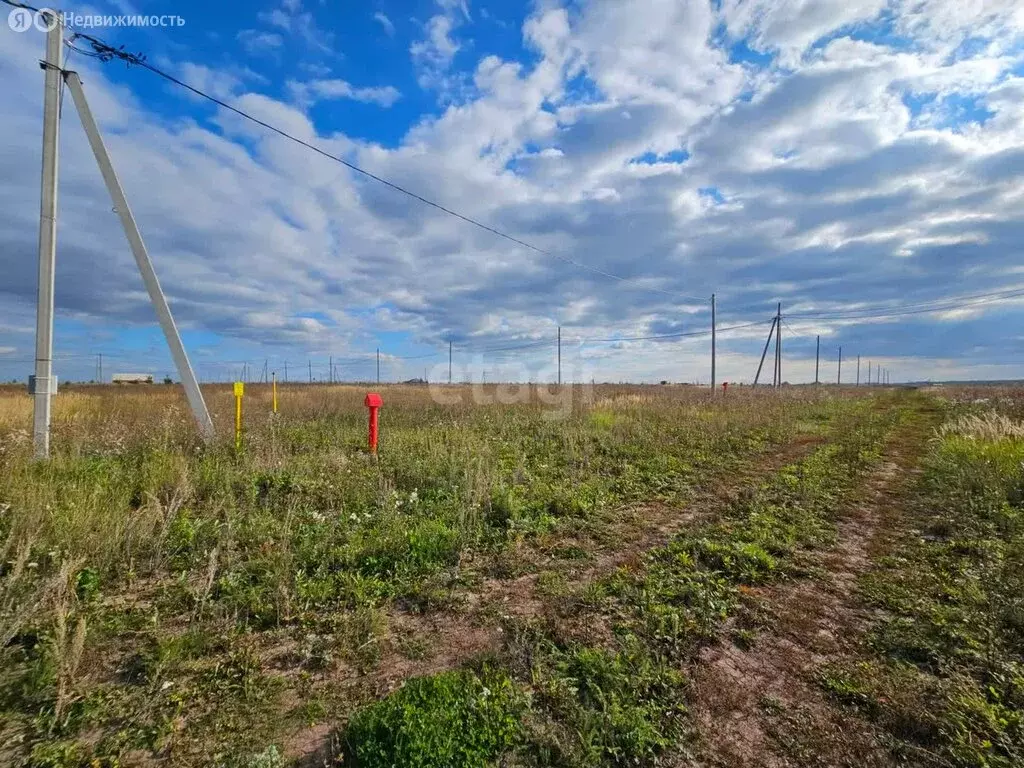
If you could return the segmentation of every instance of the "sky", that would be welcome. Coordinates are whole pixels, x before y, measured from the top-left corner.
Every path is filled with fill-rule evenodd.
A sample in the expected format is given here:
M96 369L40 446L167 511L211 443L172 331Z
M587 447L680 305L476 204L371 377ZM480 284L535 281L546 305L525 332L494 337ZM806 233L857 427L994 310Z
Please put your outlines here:
M539 0L529 3L465 0L261 0L238 2L96 0L61 8L76 15L175 14L182 26L80 28L325 151L536 248L520 245L397 192L141 69L68 51L67 68L78 71L200 379L260 378L265 367L293 380L326 379L332 359L339 379L373 379L379 347L382 379L447 378L450 342L455 379L548 381L555 377L559 325L564 380L706 382L710 379L710 295L717 295L718 381L752 381L778 301L783 304L784 379L814 381L816 337L820 335L822 380L835 381L840 346L844 381L854 382L857 358L889 369L892 380L1024 378L1024 295L958 305L955 299L1024 288L1024 5L1011 0ZM54 370L61 380L93 380L102 353L104 378L122 370L177 377L120 225L69 97L61 119ZM0 356L0 379L24 381L33 368L45 34L10 29L0 8ZM892 315L948 300L942 311Z

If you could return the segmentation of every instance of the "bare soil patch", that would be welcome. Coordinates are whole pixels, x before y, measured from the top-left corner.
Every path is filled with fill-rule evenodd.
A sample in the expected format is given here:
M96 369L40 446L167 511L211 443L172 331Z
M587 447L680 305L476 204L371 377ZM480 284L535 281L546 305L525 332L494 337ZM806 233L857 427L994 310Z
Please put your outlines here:
M829 703L816 680L817 671L824 665L856 649L871 616L855 595L857 577L868 569L873 553L885 545L878 540L886 528L885 518L899 513L899 506L914 474L919 451L912 435L905 430L890 445L883 460L868 477L861 491L843 508L837 526L837 544L818 558L821 577L785 583L751 593L753 611L767 622L752 647L742 648L727 641L704 650L691 673L693 684L693 712L700 738L696 755L681 761L679 765L739 768L751 766L838 766L855 768L895 765L869 725L852 719Z

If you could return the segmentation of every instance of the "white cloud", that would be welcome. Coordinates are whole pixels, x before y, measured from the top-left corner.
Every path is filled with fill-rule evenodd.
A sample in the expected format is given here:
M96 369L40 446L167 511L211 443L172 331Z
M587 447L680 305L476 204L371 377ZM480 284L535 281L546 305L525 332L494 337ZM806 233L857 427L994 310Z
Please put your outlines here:
M945 0L898 0L896 18L896 28L900 33L909 35L928 48L946 51L952 50L969 38L988 41L998 47L1015 38L1019 38L1024 27L1024 7L1016 0L960 0L956 3Z
M778 299L792 312L842 307L852 302L919 301L1004 287L1024 236L1019 176L1024 170L1024 85L1011 74L1022 58L1006 45L966 50L958 36L911 18L905 28L929 44L892 46L864 31L879 7L867 1L830 5L833 15L801 14L802 3L724 7L720 16L708 3L590 1L568 9L547 3L529 15L522 32L530 63L475 52L464 36L469 9L450 3L431 19L411 52L430 87L464 82L461 99L422 119L393 147L353 139L314 122L308 107L319 99L358 99L387 106L399 97L396 89L356 87L346 80L291 72L290 103L256 92L254 78L195 65L182 67L186 78L285 130L443 204L551 251L663 291L698 297L717 291L722 318L755 319L768 315ZM427 343L451 336L483 343L500 335L542 340L560 323L571 336L646 335L704 328L706 302L677 299L608 279L505 241L401 196L237 117L185 99L152 111L91 60L83 63L87 87L173 307L185 328L213 330L241 346L301 356L367 349L370 326L399 330ZM59 312L93 327L152 322L151 315L99 177L71 113L64 118L58 287ZM0 290L5 316L30 325L38 209L26 191L38 186L39 40L0 30L0 75L6 83L0 204L7 214L0 236L6 278ZM949 373L952 352L964 355L963 369L994 370L1003 340L990 326L994 313L1021 313L1019 304L998 304L951 316L940 339L930 339L928 317L886 322L883 334L859 320L799 323L787 353L800 357L802 337L813 330L896 366ZM598 367L597 379L636 375L676 380L705 377L705 339L580 349L576 362ZM722 338L724 377L749 379L767 326ZM922 94L979 104L993 116L968 124L914 105ZM758 69L730 61L729 46L740 34L779 54L787 66ZM290 1L265 17L280 33L295 33L303 7ZM0 330L0 343L25 353L25 338ZM963 27L939 15L930 24L947 31ZM990 25L1006 41L1010 15ZM723 44L715 36L724 17L732 37ZM517 358L541 364L550 349Z
M238 33L237 37L239 41L248 52L255 55L274 51L282 47L284 41L282 35L275 33L248 29Z
M374 13L373 17L382 27L388 36L393 36L395 31L394 25L387 15L379 11Z
M434 15L426 25L426 37L410 45L410 53L414 63L421 71L421 84L427 87L447 70L460 47L450 36L454 23L450 17L445 15Z
M424 26L425 37L410 44L410 55L417 74L418 83L422 88L437 90L443 102L451 102L465 90L465 79L462 74L450 72L454 58L463 47L452 35L455 30L471 20L467 0L435 0L441 12L432 16Z
M223 100L229 98L243 87L242 79L235 74L221 70L217 70L201 65L190 62L185 62L180 67L181 79L193 87Z
M312 12L304 9L301 0L282 0L281 6L258 14L259 20L266 24L294 35L303 41L306 45L324 53L331 52L334 39L334 34L318 26Z
M323 79L304 82L289 81L288 87L294 99L301 104L306 105L325 100L346 99L376 104L383 107L391 107L401 96L400 92L392 86L372 87L355 87L346 81L339 79Z
M755 49L779 51L783 64L793 66L813 43L836 30L861 22L866 22L876 18L887 5L887 0L723 0L721 14L730 34L735 38L750 37Z

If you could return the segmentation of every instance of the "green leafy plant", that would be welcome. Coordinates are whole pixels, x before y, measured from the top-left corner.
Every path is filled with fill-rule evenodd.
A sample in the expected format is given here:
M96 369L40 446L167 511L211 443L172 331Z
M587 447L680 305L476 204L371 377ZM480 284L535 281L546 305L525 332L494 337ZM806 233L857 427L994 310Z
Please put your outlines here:
M489 765L513 744L519 728L519 716L523 706L522 694L507 677L486 670L480 675L467 671L457 671L408 681L401 689L379 702L356 713L350 722L345 737L348 753L360 768L390 768L395 765L410 768L482 768Z

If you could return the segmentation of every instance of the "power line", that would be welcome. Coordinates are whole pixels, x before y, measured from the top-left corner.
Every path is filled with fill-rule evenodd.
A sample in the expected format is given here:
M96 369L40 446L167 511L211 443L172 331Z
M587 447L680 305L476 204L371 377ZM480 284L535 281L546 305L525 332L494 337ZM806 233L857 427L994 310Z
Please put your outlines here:
M644 336L624 337L615 337L600 339L580 339L575 343L586 344L609 343L628 341L642 341L684 338L693 338L703 336L708 336L712 333L709 328L705 330ZM717 329L718 333L761 325L769 319L721 327Z
M144 69L263 128L310 150L372 180L444 213L515 244L589 272L625 283L634 284L643 290L654 292L680 299L704 302L705 298L685 295L643 284L643 279L625 277L576 260L562 254L542 248L428 198L327 151L181 80L173 75L149 63L143 54L131 54L123 48L116 48L94 36L75 31L69 40L69 47L81 54L107 62L115 58ZM0 0L7 5L26 9L38 13L41 9L13 0ZM84 40L92 46L93 52L85 51L70 44L79 39Z
M960 309L992 302L1024 296L1024 289L1013 289L996 292L922 302L874 307L855 307L848 310L831 312L825 310L818 312L789 312L786 316L793 319L819 319L823 320L858 319L883 319L918 314L926 314Z

